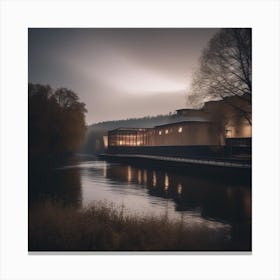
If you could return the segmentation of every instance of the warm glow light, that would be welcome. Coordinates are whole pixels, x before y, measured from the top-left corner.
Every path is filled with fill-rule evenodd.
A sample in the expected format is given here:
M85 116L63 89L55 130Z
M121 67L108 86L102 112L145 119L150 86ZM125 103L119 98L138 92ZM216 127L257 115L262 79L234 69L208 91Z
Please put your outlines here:
M165 187L165 191L167 191L169 186L169 178L166 172L165 174L165 185L164 183Z
M118 142L120 143L121 146L123 142L122 141Z
M252 137L252 127L249 125L243 125L241 130L242 136L243 137Z
M180 184L178 184L177 189L178 194L181 195L182 191L182 185Z
M104 148L107 148L108 146L108 136L103 136L103 140Z
M141 170L138 170L138 183L141 184L142 182Z
M162 131L159 131L159 135L162 135Z
M165 134L168 134L168 129L166 129L165 132Z
M181 133L182 133L182 127L179 127L178 132Z
M147 183L147 170L144 170L143 177L143 181L146 186Z
M157 182L156 173L157 172L153 171L153 175L152 182L153 187L156 187Z
M127 177L127 181L130 182L131 182L132 176L131 166L128 166Z
M226 137L229 137L229 139L232 135L232 131L230 129L226 129L225 132L226 133Z

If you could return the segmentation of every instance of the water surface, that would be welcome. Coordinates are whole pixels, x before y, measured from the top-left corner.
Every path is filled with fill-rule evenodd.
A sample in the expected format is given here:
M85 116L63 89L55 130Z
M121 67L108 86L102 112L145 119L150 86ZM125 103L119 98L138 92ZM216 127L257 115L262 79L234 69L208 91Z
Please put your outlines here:
M46 198L51 199L62 200L67 204L75 205L77 207L86 207L91 204L100 201L105 201L123 208L127 214L155 216L162 216L172 220L180 220L192 227L201 226L209 229L227 239L237 241L247 250L251 245L251 187L244 184L221 180L215 176L211 179L158 168L152 168L114 163L93 159L87 160L75 158L55 168L43 170L40 172L29 175L29 204L37 203Z

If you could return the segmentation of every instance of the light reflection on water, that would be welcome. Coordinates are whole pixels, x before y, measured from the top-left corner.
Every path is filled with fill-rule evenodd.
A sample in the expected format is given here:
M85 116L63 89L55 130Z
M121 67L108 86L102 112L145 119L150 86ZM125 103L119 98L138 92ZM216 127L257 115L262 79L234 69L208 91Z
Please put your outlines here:
M40 196L44 192L49 196L57 198L62 198L72 204L76 202L79 207L85 207L97 201L103 201L112 202L116 205L125 207L127 213L142 215L163 216L172 220L176 219L181 220L193 227L201 225L226 234L231 230L233 225L238 227L242 225L251 223L251 188L247 186L216 181L164 170L157 170L144 167L136 167L103 161L92 160L94 161L83 161L73 164L69 164L57 169L44 183L46 186L40 190ZM35 193L33 189L32 196Z
M198 178L187 177L183 175L155 170L151 170L124 165L109 163L102 161L93 161L89 162L83 162L77 165L65 167L66 168L79 168L81 179L82 207L85 207L92 203L100 200L105 201L112 202L118 205L122 205L126 208L127 212L140 215L155 215L160 216L165 215L171 219L182 219L186 222L194 225L202 223L212 228L229 227L231 222L234 218L234 209L230 209L230 204L234 208L242 206L244 213L244 218L248 218L250 206L250 192L237 186L228 186L213 184ZM243 197L239 202L236 196L241 190ZM214 197L218 191L218 195L219 201ZM222 212L219 217L218 211ZM209 213L206 212L209 207Z

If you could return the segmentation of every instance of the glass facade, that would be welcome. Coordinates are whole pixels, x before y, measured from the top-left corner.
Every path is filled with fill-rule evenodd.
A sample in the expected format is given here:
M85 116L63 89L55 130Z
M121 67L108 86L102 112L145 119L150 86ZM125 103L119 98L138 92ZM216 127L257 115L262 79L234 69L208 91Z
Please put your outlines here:
M108 132L109 147L110 146L141 146L148 145L149 133L149 129L141 128L137 129L130 128L132 129L118 129L111 131Z

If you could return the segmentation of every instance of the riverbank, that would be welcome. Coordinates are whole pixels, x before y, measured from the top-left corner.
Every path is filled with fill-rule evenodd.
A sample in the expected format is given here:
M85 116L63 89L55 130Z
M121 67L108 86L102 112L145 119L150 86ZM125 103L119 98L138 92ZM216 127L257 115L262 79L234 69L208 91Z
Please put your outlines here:
M238 244L231 242L227 235L221 237L221 233L212 228L207 228L203 225L198 225L194 227L187 226L183 221L171 221L165 216L160 217L146 216L125 215L123 207L117 207L112 204L101 202L92 205L84 209L80 209L70 206L66 206L59 202L52 202L46 201L37 206L29 208L29 244L28 242L29 251L232 251L243 251L250 250L250 248L245 248L243 244Z

